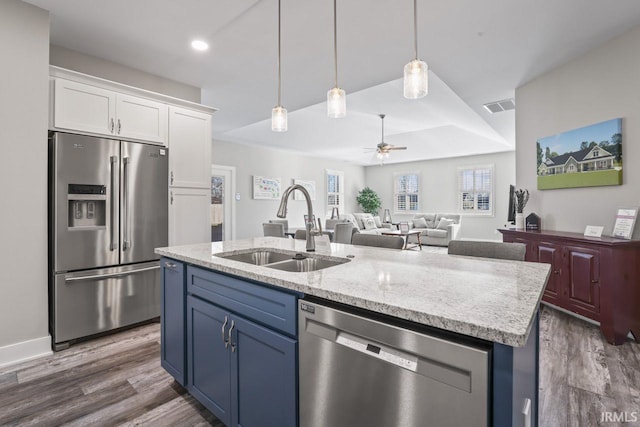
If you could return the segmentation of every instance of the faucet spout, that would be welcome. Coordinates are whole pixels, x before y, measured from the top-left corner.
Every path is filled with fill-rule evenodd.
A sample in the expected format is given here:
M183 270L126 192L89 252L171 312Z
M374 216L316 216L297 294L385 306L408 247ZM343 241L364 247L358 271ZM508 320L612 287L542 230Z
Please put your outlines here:
M277 213L277 217L282 218L286 218L287 212L287 207L289 196L296 190L301 191L306 201L308 214L307 215L307 221L305 222L306 234L306 250L310 252L315 250L315 242L313 238L317 233L314 228L313 217L313 210L310 196L307 190L302 186L298 184L295 184L288 187L284 192L282 196L280 205Z

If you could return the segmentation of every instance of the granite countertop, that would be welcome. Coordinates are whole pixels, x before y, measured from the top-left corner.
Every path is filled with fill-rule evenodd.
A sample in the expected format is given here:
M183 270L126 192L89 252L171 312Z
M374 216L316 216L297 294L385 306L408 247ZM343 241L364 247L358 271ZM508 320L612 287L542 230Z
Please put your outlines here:
M353 255L350 262L314 272L288 272L221 258L214 254L259 248L305 252L305 241L271 237L262 237L250 239L161 248L156 249L157 254L210 269L288 289L466 335L519 348L525 344L550 272L550 266L546 264L497 260L430 253L423 251L396 250L337 244L316 248L315 257L331 256L344 258Z

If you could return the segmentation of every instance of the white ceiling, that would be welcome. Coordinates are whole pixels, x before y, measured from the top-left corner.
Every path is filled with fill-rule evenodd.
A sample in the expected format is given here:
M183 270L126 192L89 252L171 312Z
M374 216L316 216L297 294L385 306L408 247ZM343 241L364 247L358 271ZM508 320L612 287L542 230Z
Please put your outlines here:
M516 87L640 24L640 3L636 0L537 0L498 0L418 1L419 57L430 64L430 92L425 99L409 101L402 98L402 68L412 57L412 2L408 0L342 0L338 2L339 85L347 91L347 118L331 120L326 117L325 94L333 85L332 1L282 0L282 37L283 105L289 110L289 132L272 133L269 124L271 109L276 103L277 0L136 0L26 0L51 12L51 43L202 88L204 103L220 108L214 120L214 138L280 148L368 164L373 158L362 149L380 142L380 120L376 114L385 113L385 142L409 147L405 152L393 152L387 163L511 150L515 143L514 111L488 115L481 104L512 97ZM212 47L206 53L193 52L188 45L193 38L206 39Z

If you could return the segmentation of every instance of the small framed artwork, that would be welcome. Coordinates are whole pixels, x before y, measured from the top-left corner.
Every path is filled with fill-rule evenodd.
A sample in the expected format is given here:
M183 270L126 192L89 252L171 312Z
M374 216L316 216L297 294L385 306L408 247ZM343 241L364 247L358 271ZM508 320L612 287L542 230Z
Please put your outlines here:
M638 212L638 208L622 208L617 211L615 223L613 232L611 237L615 237L625 239L631 239L633 232Z
M600 238L605 227L601 226L597 226L587 225L585 229L584 235L585 237L589 237Z
M281 190L281 182L280 178L275 178L259 176L253 176L253 199L279 199Z
M300 185L306 189L309 194L311 200L314 201L316 200L316 186L315 181L309 180L305 180L295 179L292 181L296 184ZM294 200L305 200L305 199L301 191L295 190L293 196Z

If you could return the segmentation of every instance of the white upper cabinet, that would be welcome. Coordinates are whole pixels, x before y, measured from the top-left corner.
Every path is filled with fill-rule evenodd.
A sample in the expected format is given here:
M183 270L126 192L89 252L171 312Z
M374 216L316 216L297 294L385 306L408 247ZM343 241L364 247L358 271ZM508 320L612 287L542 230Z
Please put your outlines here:
M54 81L53 117L53 127L57 129L64 129L81 132L93 133L120 138L140 140L166 145L167 139L168 108L166 104L143 98L120 93L94 86L57 77Z
M169 106L169 173L170 185L176 187L203 188L210 188L211 184L211 115L179 107Z
M197 189L189 188L173 187L169 189L169 246L203 243L211 241L211 226L210 215L211 189Z

